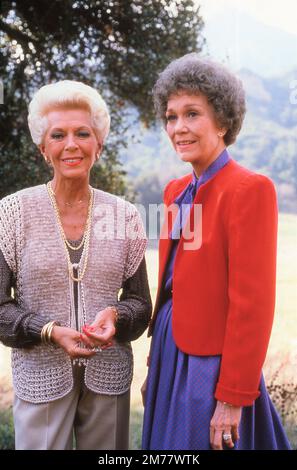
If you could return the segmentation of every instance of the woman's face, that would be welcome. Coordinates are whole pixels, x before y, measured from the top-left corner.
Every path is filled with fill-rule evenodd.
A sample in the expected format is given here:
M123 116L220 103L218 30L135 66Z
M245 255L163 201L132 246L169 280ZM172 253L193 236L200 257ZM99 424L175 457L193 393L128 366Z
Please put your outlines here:
M167 105L166 118L167 122L166 129L176 151L183 161L191 163L196 174L198 176L214 161L225 148L223 137L225 130L220 128L216 122L213 109L204 95L191 95L181 91L179 94L173 95L169 98Z
M96 156L100 154L102 147L102 143L98 142L97 138L91 124L91 115L87 110L76 108L71 109L67 108L60 108L49 111L46 116L48 121L48 127L44 137L43 143L40 145L40 149L45 158L50 161L54 169L55 175L68 178L89 177L90 170L96 160Z

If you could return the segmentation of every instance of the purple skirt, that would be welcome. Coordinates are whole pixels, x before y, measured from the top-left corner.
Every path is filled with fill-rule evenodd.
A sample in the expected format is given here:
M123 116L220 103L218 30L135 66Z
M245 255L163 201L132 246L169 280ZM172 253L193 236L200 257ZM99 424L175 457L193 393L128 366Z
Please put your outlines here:
M171 316L172 312L172 302L170 298L161 308L157 317L152 343L144 417L142 445L142 450L207 450L211 449L209 441L209 428L216 404L214 393L219 374L221 356L193 356L185 354L178 349L173 341ZM240 440L235 444L235 449L242 450L290 450L290 444L287 438L278 415L269 397L262 376L260 386L261 394L252 406L243 408L239 432Z

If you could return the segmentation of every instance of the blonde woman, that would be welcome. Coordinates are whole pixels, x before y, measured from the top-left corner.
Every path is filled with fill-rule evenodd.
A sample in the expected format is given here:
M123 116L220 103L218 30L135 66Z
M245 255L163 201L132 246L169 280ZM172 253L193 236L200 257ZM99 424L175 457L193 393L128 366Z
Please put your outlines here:
M141 335L149 323L151 305L144 256L146 241L140 216L134 206L115 196L93 188L89 184L90 170L100 155L109 130L110 118L106 104L96 90L82 83L73 81L63 81L40 88L30 103L28 121L32 138L53 171L53 179L46 184L22 190L3 199L0 204L0 341L13 348L12 357L13 380L15 393L14 414L16 449L71 449L74 435L77 449L128 449L129 401L133 362L130 341ZM11 297L11 287L15 287L15 298Z

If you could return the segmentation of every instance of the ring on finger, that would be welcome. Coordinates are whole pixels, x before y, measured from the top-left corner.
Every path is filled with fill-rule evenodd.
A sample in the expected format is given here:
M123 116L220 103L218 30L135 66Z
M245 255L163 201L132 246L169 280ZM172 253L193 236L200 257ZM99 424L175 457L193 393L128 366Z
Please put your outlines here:
M230 433L223 433L223 437L222 435L224 441L228 441L231 440L232 436Z

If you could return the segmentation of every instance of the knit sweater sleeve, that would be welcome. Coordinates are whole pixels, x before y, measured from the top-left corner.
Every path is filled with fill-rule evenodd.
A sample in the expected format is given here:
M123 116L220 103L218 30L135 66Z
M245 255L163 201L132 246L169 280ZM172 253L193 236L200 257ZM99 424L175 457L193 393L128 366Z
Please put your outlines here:
M147 240L141 216L139 212L133 204L126 202L126 233L127 243L126 245L127 249L127 253L125 265L124 270L124 282L130 278L134 275L143 259L147 245Z
M152 305L149 288L146 265L145 259L144 257L138 268L134 274L124 282L122 293L116 307L118 312L118 316L116 328L116 339L119 341L131 341L136 339L144 332L148 325L151 317L152 309Z
M38 314L26 311L19 307L13 298L10 290L14 287L14 277L12 272L7 263L1 250L0 251L0 341L7 346L17 348L29 348L41 342L41 329L50 319L44 317Z

